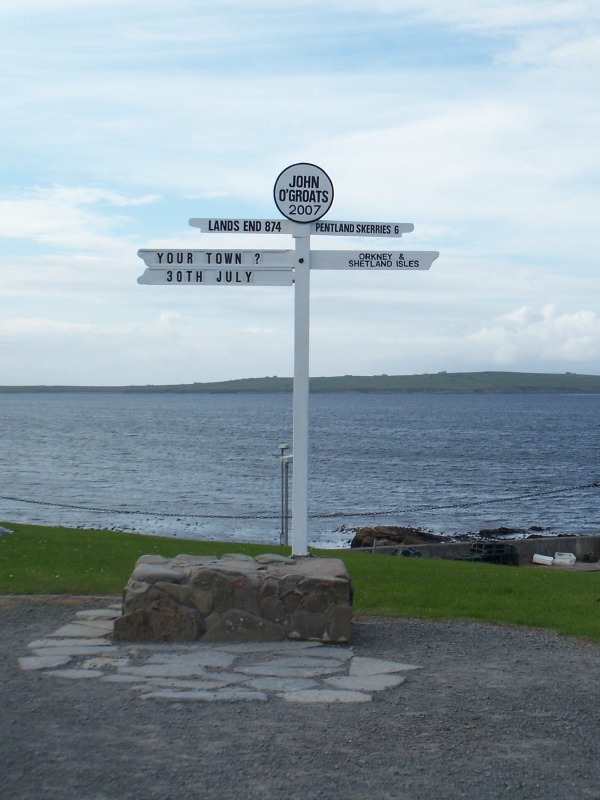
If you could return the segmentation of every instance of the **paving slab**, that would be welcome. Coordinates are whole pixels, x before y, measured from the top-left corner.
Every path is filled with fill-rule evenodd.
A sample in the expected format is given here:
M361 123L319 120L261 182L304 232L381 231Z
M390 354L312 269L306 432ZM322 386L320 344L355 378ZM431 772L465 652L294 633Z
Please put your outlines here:
M317 680L308 678L281 678L270 676L269 677L251 678L246 681L246 685L256 689L271 692L287 692L311 689L317 689L321 686Z
M329 657L344 661L354 656L353 648L349 645L342 646L338 645L328 646L330 645L318 645L317 642L318 650L314 652L308 652L307 655L322 658L329 658ZM298 648L298 651L294 651L294 655L299 655L301 651Z
M240 667L239 671L247 675L258 676L268 676L286 678L302 678L321 677L325 675L332 674L340 670L340 666L326 667L291 667L281 666L275 661L271 663L254 666L244 667Z
M151 678L146 681L144 685L150 690L154 687L161 687L175 689L198 690L215 690L223 688L230 685L229 681L219 679L219 676L215 676L215 679L188 679L166 678Z
M99 632L96 634L100 636L112 633L114 626L114 619L94 618L87 618L85 621L85 627L95 629Z
M234 663L235 659L234 655L216 650L209 650L199 647L196 651L180 653L176 657L179 664L194 667L200 666L207 667L215 667L228 668ZM168 652L154 654L148 659L149 663L170 663L173 659L172 655Z
M104 673L103 671L91 669L80 669L75 668L71 669L58 669L48 673L55 677L65 678L74 680L85 679L99 678L103 677Z
M301 656L299 657L290 657L280 658L271 662L279 667L306 668L317 669L324 668L325 670L334 669L340 669L344 661L336 658L323 658L308 656Z
M72 661L70 657L62 655L35 655L33 656L21 657L17 659L22 670L30 671L46 669L50 669L65 665Z
M53 633L49 634L52 637L66 638L67 637L75 638L84 637L95 637L99 636L97 627L92 626L75 622L63 626Z
M75 615L76 619L94 620L98 619L113 620L120 615L120 611L114 608L102 608L100 609L88 609L77 611Z
M206 676L205 667L175 661L171 663L147 664L138 666L128 665L119 668L120 673L136 675L139 679L145 677L151 678L160 677L185 677L196 678Z
M110 651L93 645L89 645L83 641L79 646L63 646L55 647L33 648L31 652L38 656L73 656L71 657L92 655L100 653L105 654Z
M206 691L190 691L162 690L143 694L144 699L159 699L185 701L224 702L252 701L267 702L269 698L264 692L242 691L236 691L234 690L214 692Z
M89 669L104 668L108 667L115 668L127 666L131 663L128 657L117 657L113 658L101 656L103 657L92 658L87 660L82 663L82 668Z
M350 675L370 675L414 670L419 668L419 666L379 659L360 657L355 657L350 666Z
M373 675L356 675L327 677L323 679L324 683L336 689L343 689L368 692L375 692L401 685L406 679L404 675L382 673Z
M141 643L113 642L109 635L119 610L114 607L77 611L76 621L65 625L27 645L32 655L18 659L22 670L46 672L73 681L95 679L111 683L129 685L141 696L159 700L213 702L220 700L228 702L276 698L299 703L366 703L377 692L400 685L406 679L401 673L418 668L414 665L388 660L356 657L350 645L329 645L316 641L245 642L223 643Z
M297 703L364 703L372 701L370 694L354 691L327 689L316 689L312 690L285 692L278 695L286 701Z
M286 652L299 653L305 650L311 650L324 647L320 642L315 641L282 640L284 641L264 642L244 642L229 644L220 643L212 645L208 643L204 646L210 646L217 647L222 651L241 654L250 653L266 652L273 653Z
M35 640L26 646L31 649L39 649L47 647L53 647L51 648L74 646L79 647L83 645L90 647L92 646L106 648L111 646L111 640L104 638L97 638L97 633L92 637L82 639L80 638L63 638L59 637L53 638L47 638Z
M138 676L125 674L115 673L107 673L102 676L101 680L105 682L123 684L133 684L140 685L140 680Z

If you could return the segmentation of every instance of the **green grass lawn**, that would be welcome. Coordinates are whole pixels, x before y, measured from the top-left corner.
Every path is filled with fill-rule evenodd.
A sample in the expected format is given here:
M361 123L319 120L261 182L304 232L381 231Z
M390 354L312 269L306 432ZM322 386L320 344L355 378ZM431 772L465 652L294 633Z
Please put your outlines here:
M547 629L561 633L600 640L600 572L572 572L538 568L499 566L479 563L380 556L348 550L313 550L317 556L341 558L346 564L355 590L354 607L357 615L414 617L445 620L458 619L513 624ZM266 552L289 553L289 548L273 546L191 541L115 532L82 530L2 523L17 533L0 537L0 595L35 594L120 595L139 555L158 554L169 557L182 553L217 556L229 551L253 555Z

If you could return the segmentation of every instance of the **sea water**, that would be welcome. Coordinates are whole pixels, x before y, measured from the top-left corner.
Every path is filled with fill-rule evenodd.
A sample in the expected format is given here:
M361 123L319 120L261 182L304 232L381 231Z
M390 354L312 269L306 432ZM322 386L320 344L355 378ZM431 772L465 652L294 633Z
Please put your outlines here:
M382 524L418 526L446 536L496 527L543 528L546 535L600 533L599 489L588 485L600 480L600 395L475 394L315 393L310 398L309 497L309 540L320 546L346 546L357 526ZM292 444L292 398L290 394L99 393L46 393L0 393L0 520L131 531L189 538L276 543L281 532L281 468L279 444Z

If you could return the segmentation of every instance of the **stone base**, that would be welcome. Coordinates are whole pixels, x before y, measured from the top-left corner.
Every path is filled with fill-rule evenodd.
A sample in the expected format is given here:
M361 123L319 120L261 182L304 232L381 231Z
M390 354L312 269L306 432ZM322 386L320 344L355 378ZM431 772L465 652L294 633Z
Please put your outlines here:
M124 591L123 615L115 620L113 639L120 641L162 642L167 641L274 641L286 639L318 640L324 642L348 643L351 639L352 589L349 575L342 560L307 556L289 558L271 553L254 557L230 553L221 558L183 555L171 559L147 555L140 558Z

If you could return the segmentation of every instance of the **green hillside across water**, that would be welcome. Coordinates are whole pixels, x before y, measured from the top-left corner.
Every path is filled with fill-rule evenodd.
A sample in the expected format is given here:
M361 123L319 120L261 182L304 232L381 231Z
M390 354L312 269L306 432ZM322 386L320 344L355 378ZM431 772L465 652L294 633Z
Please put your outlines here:
M600 393L600 376L570 373L552 374L484 371L483 372L440 373L412 375L397 375L314 377L310 379L310 392L426 392L449 393ZM217 382L168 385L122 386L0 386L0 392L98 392L145 393L168 392L193 393L292 392L293 378L274 377L250 378Z

